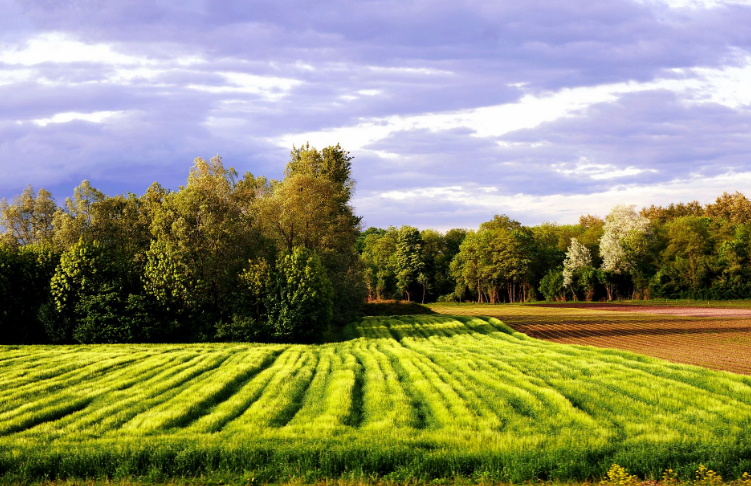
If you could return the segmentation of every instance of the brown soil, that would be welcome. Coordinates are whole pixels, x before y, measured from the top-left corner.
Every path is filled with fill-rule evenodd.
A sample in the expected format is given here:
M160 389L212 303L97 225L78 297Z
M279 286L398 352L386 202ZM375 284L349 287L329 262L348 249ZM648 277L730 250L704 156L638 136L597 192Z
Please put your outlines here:
M695 317L740 317L751 318L751 309L729 309L701 307L659 306L642 306L610 304L578 303L573 303L569 304L534 304L533 307L550 307L567 308L584 309L605 311L628 312Z
M683 307L650 307L604 304L575 303L532 306L493 306L487 305L434 308L447 314L486 315L496 317L515 329L532 337L562 343L621 349L677 362L751 375L751 312L746 309L726 309Z

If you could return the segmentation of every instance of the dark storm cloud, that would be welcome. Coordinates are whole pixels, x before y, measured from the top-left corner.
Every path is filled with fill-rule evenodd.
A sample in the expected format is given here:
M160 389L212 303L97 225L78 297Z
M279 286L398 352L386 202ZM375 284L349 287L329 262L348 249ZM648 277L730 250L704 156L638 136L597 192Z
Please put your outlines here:
M290 1L224 2L0 0L0 148L3 152L0 196L13 196L28 183L55 188L60 198L84 177L111 192L141 192L156 179L173 188L183 182L193 157L222 154L227 165L279 178L289 150L280 140L306 141L306 133L366 124L389 124L402 117L471 110L565 89L690 76L685 70L745 64L751 42L751 7L734 5L711 8L671 8L657 1L433 2L412 1L316 2ZM380 193L452 186L494 188L500 194L587 194L607 190L615 184L653 184L673 180L680 172L710 176L749 169L748 106L731 108L713 103L691 104L674 91L642 90L540 125L499 136L477 137L477 127L400 128L354 150L359 203L368 222L447 226L441 222L481 222L488 211L428 197L410 208L410 220L399 219L405 209L397 200L379 197ZM40 47L35 42L74 50L82 45L106 49L71 61L50 56L37 61L6 55ZM101 124L85 120L85 115L113 111ZM73 113L71 122L42 124L60 114ZM354 142L340 139L346 149Z

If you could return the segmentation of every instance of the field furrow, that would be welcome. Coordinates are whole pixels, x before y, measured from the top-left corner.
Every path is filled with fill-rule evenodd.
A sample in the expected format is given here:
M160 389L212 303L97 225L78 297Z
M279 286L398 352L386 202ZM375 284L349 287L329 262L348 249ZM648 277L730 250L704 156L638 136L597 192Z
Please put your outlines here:
M521 481L539 478L588 478L601 476L614 461L646 476L658 477L664 468L692 468L702 462L732 478L751 468L748 432L751 427L751 377L669 362L623 350L564 344L534 338L517 331L522 328L544 336L550 327L517 310L511 320L517 330L493 317L433 315L366 318L342 330L348 340L317 345L247 344L28 347L28 357L14 347L0 350L0 396L0 472L24 481L49 477L203 476L215 474L259 477L271 483L310 470L313 478L371 478L396 473L424 479L486 476L501 481ZM600 333L598 345L617 335L595 316L578 316L583 310L552 310L553 315L566 320L558 331ZM629 339L663 339L660 333L630 334ZM674 328L691 324L683 318ZM652 316L646 326L657 326Z

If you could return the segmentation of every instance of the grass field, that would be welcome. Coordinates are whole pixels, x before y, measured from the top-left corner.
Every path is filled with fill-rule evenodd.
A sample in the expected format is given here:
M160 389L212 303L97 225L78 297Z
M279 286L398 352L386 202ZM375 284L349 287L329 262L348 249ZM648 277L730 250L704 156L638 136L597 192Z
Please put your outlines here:
M7 480L29 481L46 478L97 477L193 478L203 476L244 483L327 478L417 480L456 478L509 481L600 478L614 462L643 477L658 477L669 467L688 478L701 463L732 479L751 469L751 377L676 364L626 352L552 343L527 337L493 318L428 316L370 317L345 329L342 342L313 346L289 345L145 345L0 347L0 474Z
M627 350L677 362L704 366L709 368L751 375L751 315L738 303L732 308L716 306L720 315L726 309L739 309L735 316L733 310L728 310L726 315L694 317L674 314L649 314L649 309L643 306L633 307L615 307L616 311L604 309L603 305L595 305L590 308L568 308L566 303L545 308L526 305L435 304L430 306L435 312L452 314L493 316L502 320L513 328L530 336L560 343L586 345ZM675 307L675 312L690 314L699 310L694 306L681 308ZM661 307L655 307L655 312L664 311ZM621 309L633 309L628 312Z

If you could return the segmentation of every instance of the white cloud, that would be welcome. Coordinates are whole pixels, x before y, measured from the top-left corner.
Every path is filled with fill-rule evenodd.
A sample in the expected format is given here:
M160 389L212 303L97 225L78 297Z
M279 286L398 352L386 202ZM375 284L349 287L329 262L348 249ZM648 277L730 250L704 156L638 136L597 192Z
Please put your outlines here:
M707 204L724 192L734 192L751 186L751 172L731 173L710 177L696 176L650 185L636 184L616 186L608 190L590 194L556 194L539 196L521 193L513 194L501 194L494 186L466 185L457 185L388 191L355 198L355 205L362 214L375 213L390 201L405 204L419 212L422 207L444 207L451 204L452 212L460 213L470 210L475 213L481 211L487 214L486 219L490 219L493 214L507 213L529 224L538 224L547 220L562 223L575 223L581 215L590 213L604 217L612 207L618 204L635 204L639 207L655 204L664 205L681 201L686 202L696 200ZM479 226L480 221L474 223ZM436 228L444 230L449 228Z
M346 140L349 150L367 150L367 146L398 132L416 130L442 131L462 128L472 131L474 136L490 138L497 137L516 130L534 128L544 123L580 114L590 106L600 103L615 102L624 94L657 90L668 90L676 93L688 103L718 103L736 109L747 107L751 102L751 57L747 57L741 65L717 69L700 68L671 70L678 78L665 78L643 83L631 82L615 83L589 87L565 88L555 92L527 94L516 102L473 109L406 116L396 116L373 118L362 118L358 124L303 133L285 135L274 141L281 146L288 146L296 141L306 140L317 146L325 146Z
M109 44L89 44L74 40L65 35L58 33L46 33L39 35L20 46L3 45L0 51L0 62L15 65L31 66L43 63L71 63L84 62L102 64L142 64L150 61L145 59L120 53L114 50Z
M583 156L576 164L553 164L551 167L555 172L566 175L577 177L587 178L593 180L607 180L636 175L647 172L656 173L658 170L650 169L643 169L632 166L621 168L611 164L593 163Z
M0 70L0 86L5 85L9 85L28 80L33 77L33 71L29 69L6 69L4 70Z
M517 102L474 109L409 116L397 116L363 119L358 125L298 134L290 134L282 137L276 142L282 146L289 146L294 140L307 140L317 146L325 146L346 140L349 150L361 150L371 143L385 138L395 132L424 129L436 131L464 128L472 130L477 137L497 137L518 129L532 128L544 123L575 114L595 103L615 101L620 94L641 90L641 86L635 83L619 83L594 87L566 89L557 92L538 95L526 95Z
M426 68L391 67L375 66L368 66L368 70L375 72L382 72L392 74L408 74L412 75L416 74L421 75L453 75L454 73L450 71L436 69Z
M203 91L215 93L241 93L260 94L270 99L277 99L283 96L294 87L302 84L302 81L288 78L261 76L244 73L230 72L220 72L227 82L227 84L217 85L202 85L194 84L188 85L188 88Z
M47 118L33 120L34 123L40 126L45 126L52 123L65 123L78 120L96 123L103 123L108 118L123 113L122 111L100 111L96 112L88 113L68 112L55 114L54 116Z
M665 5L671 8L707 9L716 8L729 5L743 5L747 6L751 5L751 0L635 0L639 3L645 4Z

